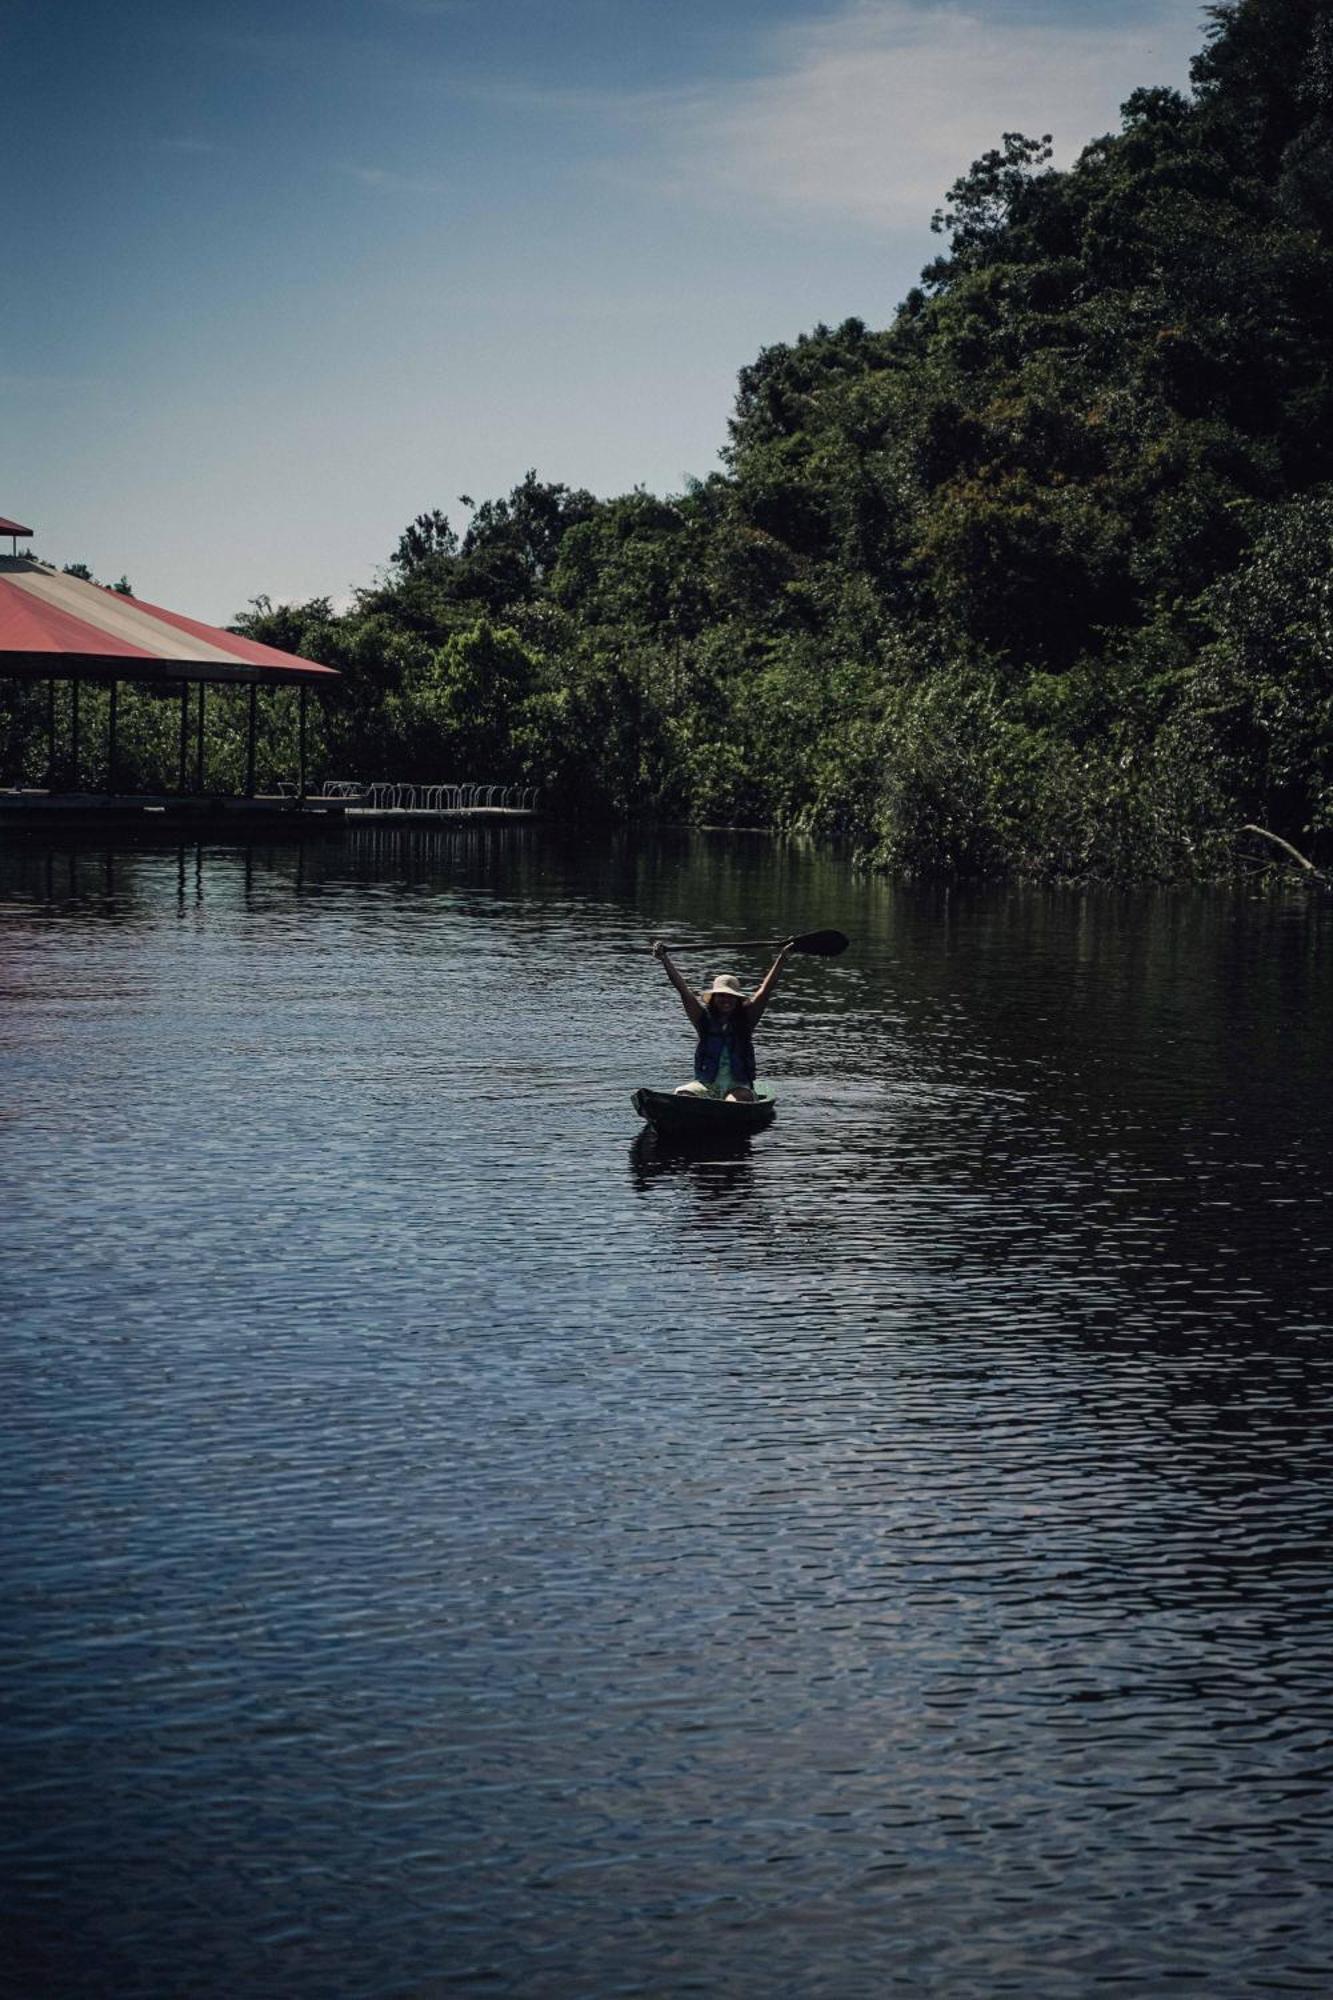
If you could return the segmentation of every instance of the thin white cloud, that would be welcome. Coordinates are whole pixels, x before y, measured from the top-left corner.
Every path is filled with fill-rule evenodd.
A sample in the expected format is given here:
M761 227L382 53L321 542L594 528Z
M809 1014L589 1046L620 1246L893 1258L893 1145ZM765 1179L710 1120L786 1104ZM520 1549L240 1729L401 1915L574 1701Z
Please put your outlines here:
M440 177L405 175L394 170L374 165L344 164L340 170L367 188L390 195L421 196L438 196L450 192L450 184Z
M914 7L905 0L852 0L840 13L817 22L787 26L771 39L760 75L725 92L694 93L673 105L669 132L659 125L670 179L678 192L833 220L920 229L958 175L1007 130L1054 134L1057 164L1067 164L1090 139L1118 126L1118 107L1135 88L1159 83L1187 86L1189 59L1204 39L1198 0L1160 0L1156 12L1126 19L1040 24L988 16L977 6Z

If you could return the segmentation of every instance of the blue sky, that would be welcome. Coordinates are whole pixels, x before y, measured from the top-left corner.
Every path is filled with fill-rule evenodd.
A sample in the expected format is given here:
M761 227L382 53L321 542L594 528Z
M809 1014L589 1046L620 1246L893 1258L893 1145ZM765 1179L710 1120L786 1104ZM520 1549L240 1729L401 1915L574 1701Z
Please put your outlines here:
M951 180L1006 129L1054 132L1061 159L1116 123L1117 106L1138 83L1184 84L1203 30L1198 0L957 0L295 0L44 0L39 8L0 0L0 106L8 209L21 252L0 307L1 512L29 521L48 560L87 560L108 581L126 571L141 596L223 623L252 596L344 598L385 564L401 529L420 510L504 493L529 469L606 495L640 485L667 492L716 466L739 369L764 346L852 314L882 325L935 249L928 218Z

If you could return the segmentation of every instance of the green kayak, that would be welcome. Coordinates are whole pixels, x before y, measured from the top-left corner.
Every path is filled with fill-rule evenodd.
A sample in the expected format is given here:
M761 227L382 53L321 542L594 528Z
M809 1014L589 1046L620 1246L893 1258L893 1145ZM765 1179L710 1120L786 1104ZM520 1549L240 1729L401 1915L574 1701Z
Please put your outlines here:
M643 1088L634 1092L631 1100L634 1110L662 1136L676 1138L696 1136L710 1139L725 1135L741 1135L760 1130L772 1123L776 1113L776 1100L773 1093L760 1089L755 1102L735 1102L689 1094Z

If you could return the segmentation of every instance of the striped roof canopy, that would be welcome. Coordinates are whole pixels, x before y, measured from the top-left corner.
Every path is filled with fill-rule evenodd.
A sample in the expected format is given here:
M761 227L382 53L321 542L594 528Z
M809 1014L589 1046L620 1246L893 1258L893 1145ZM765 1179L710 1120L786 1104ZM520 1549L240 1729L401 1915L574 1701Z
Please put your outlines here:
M262 684L325 685L338 678L338 671L57 571L28 557L0 556L0 677L157 681L249 682Z

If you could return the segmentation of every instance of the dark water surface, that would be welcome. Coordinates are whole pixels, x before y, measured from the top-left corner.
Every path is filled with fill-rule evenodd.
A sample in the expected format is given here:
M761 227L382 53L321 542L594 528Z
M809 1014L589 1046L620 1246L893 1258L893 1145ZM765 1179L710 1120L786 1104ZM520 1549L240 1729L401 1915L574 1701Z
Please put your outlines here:
M1332 923L1320 910L1215 898L896 891L803 851L730 836L578 844L515 830L350 839L303 852L0 853L0 1111L3 1879L21 1921L6 1969L33 1993L366 1995L1327 1993L1333 1983L1333 1592L1333 1268L1330 1202ZM761 1039L780 1121L735 1158L678 1157L636 1147L630 1089L688 1074L689 1031L643 941L656 926L716 939L839 924L856 939L844 960L795 962Z

